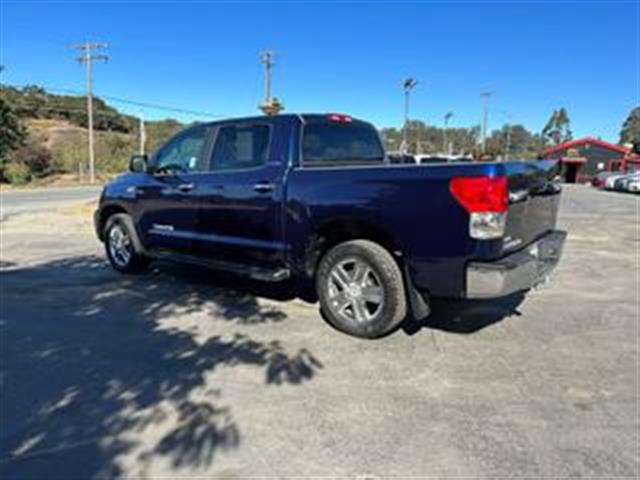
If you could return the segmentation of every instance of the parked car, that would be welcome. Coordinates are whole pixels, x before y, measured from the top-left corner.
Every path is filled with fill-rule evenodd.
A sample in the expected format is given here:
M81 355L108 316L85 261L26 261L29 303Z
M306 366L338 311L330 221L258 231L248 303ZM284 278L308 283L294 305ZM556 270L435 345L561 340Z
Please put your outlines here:
M445 163L456 162L473 161L472 157L466 157L462 155L435 154L419 154L415 156L417 163L422 164L440 164Z
M627 186L627 191L633 193L640 193L640 179L633 179Z
M628 191L628 185L634 181L640 179L640 172L636 172L627 175L619 179L614 182L614 189L620 191Z
M141 272L155 259L199 264L266 281L313 280L322 311L329 322L340 330L362 337L379 337L397 328L410 311L418 319L429 314L431 296L459 299L490 299L529 289L546 280L559 260L566 233L555 228L561 188L548 180L554 162L460 163L433 168L389 164L376 129L368 123L337 113L246 118L196 125L174 136L150 158L132 156L130 172L105 185L95 216L95 228L113 268L122 273Z
M615 188L616 181L625 177L629 174L625 172L617 172L616 174L608 176L605 180L603 185L604 189L609 190L614 190Z
M591 178L591 185L599 188L604 187L607 178L608 178L615 175L619 175L619 172L603 171L604 172L600 172Z
M417 164L416 158L412 155L407 153L402 153L394 152L392 153L388 153L387 156L390 163L395 164Z
M416 159L417 163L422 164L435 164L448 163L449 159L443 155L424 154L416 155Z

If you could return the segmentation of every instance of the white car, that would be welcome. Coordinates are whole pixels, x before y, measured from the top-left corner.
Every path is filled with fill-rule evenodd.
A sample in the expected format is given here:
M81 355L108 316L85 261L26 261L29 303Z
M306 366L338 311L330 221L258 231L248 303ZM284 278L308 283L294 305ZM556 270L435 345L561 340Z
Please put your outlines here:
M627 191L627 185L636 180L640 180L640 172L635 172L618 179L614 184L614 189L618 191Z
M628 173L622 173L620 174L608 176L605 180L603 185L606 190L614 190L615 188L615 182L620 179L629 175Z
M634 193L640 193L640 179L636 179L629 183L628 183L626 187L627 191Z

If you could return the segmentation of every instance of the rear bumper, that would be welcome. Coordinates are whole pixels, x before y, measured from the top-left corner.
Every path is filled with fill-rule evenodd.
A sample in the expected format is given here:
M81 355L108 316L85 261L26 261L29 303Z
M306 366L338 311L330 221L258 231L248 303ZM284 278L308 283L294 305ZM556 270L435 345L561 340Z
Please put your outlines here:
M559 261L567 234L563 231L556 230L549 233L524 249L493 262L472 262L467 265L466 274L466 297L472 299L481 299L502 297L518 291L528 290L546 281Z

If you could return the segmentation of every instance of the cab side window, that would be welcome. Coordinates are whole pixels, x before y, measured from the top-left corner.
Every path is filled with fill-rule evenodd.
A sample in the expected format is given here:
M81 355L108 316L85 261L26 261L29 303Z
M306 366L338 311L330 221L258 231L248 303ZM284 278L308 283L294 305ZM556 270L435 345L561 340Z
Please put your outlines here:
M267 163L271 132L269 126L265 125L237 126L232 125L228 126L224 126L219 129L213 155L211 169L215 171L238 169L245 169L258 167Z
M204 152L207 141L207 136L208 130L205 128L194 128L180 134L159 150L154 159L152 166L155 171L175 171L187 173L200 171L204 169Z

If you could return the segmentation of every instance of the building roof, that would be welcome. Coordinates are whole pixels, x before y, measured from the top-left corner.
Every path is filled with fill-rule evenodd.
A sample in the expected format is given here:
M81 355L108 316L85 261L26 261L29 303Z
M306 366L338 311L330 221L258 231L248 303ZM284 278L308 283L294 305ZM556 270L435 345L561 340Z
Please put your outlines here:
M556 146L545 149L545 154L550 154L567 149L587 144L592 144L600 146L607 149L615 151L619 153L624 154L628 153L628 149L622 146L591 137L585 137L583 138L563 143Z

